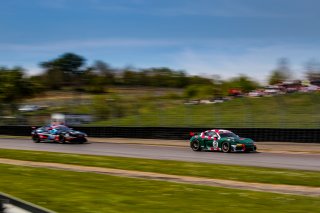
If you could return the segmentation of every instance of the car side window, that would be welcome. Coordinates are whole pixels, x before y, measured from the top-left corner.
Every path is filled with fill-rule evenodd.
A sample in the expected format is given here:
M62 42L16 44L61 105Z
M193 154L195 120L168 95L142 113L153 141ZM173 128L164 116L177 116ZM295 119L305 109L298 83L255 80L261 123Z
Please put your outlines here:
M205 136L210 137L215 137L216 135L216 133L212 131L209 131L205 133Z

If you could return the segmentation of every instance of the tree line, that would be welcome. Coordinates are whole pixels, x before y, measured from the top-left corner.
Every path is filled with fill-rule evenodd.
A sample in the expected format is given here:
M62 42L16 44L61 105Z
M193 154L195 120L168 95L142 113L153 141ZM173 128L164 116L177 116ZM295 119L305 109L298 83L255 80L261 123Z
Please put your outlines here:
M229 88L241 88L242 91L247 92L255 89L259 87L259 83L247 76L243 75L226 80L222 80L216 76L212 77L204 76L190 76L185 71L179 70L174 70L167 67L139 69L128 67L121 69L114 68L102 61L96 61L91 65L86 65L86 59L79 55L72 53L65 53L51 60L39 63L44 72L35 76L26 76L24 68L18 67L10 68L0 67L0 99L1 103L11 103L22 98L29 97L41 92L51 90L60 90L68 86L74 90L95 93L103 93L108 86L138 86L159 87L184 88L187 97L195 96L200 93L208 96L213 95L218 96L224 94ZM291 74L288 60L284 58L279 60L276 69L271 72L268 80L269 84L274 84L282 82L290 78ZM314 58L306 63L306 77L312 81L320 81L320 65Z

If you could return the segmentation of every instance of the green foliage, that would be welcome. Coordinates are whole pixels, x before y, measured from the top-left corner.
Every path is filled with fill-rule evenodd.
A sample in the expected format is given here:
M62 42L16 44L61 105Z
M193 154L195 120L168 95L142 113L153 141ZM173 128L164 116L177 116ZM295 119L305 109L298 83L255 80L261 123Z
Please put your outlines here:
M247 97L234 99L223 103L213 104L186 105L181 102L165 101L167 108L152 107L147 111L141 111L137 120L137 115L128 115L121 118L114 119L97 122L90 124L96 126L96 125L107 126L116 123L120 126L136 126L138 122L138 126L172 126L213 127L229 128L234 127L256 127L291 128L319 128L319 115L318 110L320 107L320 95L317 93L312 93L308 94L290 94L271 97L251 98ZM152 101L141 102L146 105ZM161 109L161 116L158 114ZM157 105L162 105L161 102Z
M178 94L173 92L168 92L170 93L167 93L164 95L158 98L164 99L168 99L171 100L169 99L174 100L181 99L182 97L182 96Z
M59 57L50 61L40 63L40 66L44 68L45 70L45 78L46 86L47 84L50 89L60 89L62 86L67 85L75 85L79 82L81 82L81 78L78 77L84 72L80 69L84 64L85 60L84 58L78 55L71 53L65 53Z
M36 86L33 82L28 79L24 77L24 73L22 68L17 67L12 69L4 68L0 68L0 101L3 103L13 103L20 99L25 97L29 97L33 95L35 91L35 86Z
M41 66L49 70L51 69L54 70L59 70L66 74L71 74L75 75L80 73L83 72L79 69L84 65L85 60L84 58L78 55L71 53L66 53L55 59L54 59L51 61L41 63Z
M187 87L184 92L184 96L187 98L192 98L197 97L199 91L198 90L198 85L191 85Z
M101 82L102 83L106 85L114 84L115 82L115 73L113 69L106 63L98 60L97 62L96 60L91 68L91 69L95 75L95 77L99 77Z
M241 89L241 91L246 93L258 88L260 84L254 81L248 77L244 75L241 75L238 77L233 78L228 81L224 82L224 84L225 85L221 86L228 90L229 89L233 88L237 88Z
M201 85L195 84L191 85L185 88L184 94L186 98L194 98L209 99L211 98L224 96L228 94L228 90L232 88L237 88L242 90L242 92L248 92L258 88L259 84L248 77L244 75L241 75L241 76L233 78L228 81L216 82L215 83L209 82L205 84L199 84Z
M268 81L269 84L272 85L281 83L287 80L288 80L289 77L288 74L280 70L273 70L271 74Z
M128 104L127 100L122 98L123 97L113 94L115 95L107 95L109 96L103 95L98 95L93 98L92 109L94 116L95 114L96 120L101 120L115 118L119 118L123 117L129 113L133 111L133 105Z
M191 98L195 98L210 99L214 97L215 92L214 87L212 84L207 84L209 85L191 85L186 88L184 92L184 96L189 99Z
M187 76L185 72L181 71L177 71L167 68L152 68L148 69L136 70L129 68L124 69L121 77L118 81L121 85L132 86L140 86L161 87L180 88L184 88L189 85L198 84L204 85L205 84L211 84L211 79L204 78L197 76L190 76L192 77Z
M200 85L203 84L207 85L208 84L212 84L212 80L204 77L196 76L190 76L188 80L188 85L192 85L196 84Z
M229 89L234 88L239 89L245 93L258 88L259 84L245 75L241 75L231 79L223 81L217 75L212 79L205 76L189 76L186 72L179 70L175 70L165 67L138 69L130 67L122 69L117 69L113 68L103 61L96 61L89 67L85 67L85 58L73 53L66 53L54 59L41 63L40 66L44 69L44 73L36 76L29 77L23 76L23 68L16 68L10 69L4 68L0 68L0 99L3 103L12 104L11 108L15 108L14 104L24 98L50 90L59 90L64 91L66 87L70 90L89 93L102 94L109 90L111 86L120 86L126 88L138 87L159 88L181 88L185 90L183 96L179 95L173 95L166 97L156 92L156 98L161 99L178 99L182 98L193 99L209 99L228 95ZM117 118L126 116L133 112L139 112L140 108L134 110L127 104L124 96L119 96L115 102L110 105L113 116L109 116L108 111L101 100L94 100L94 113L98 116L105 114L105 118L117 117ZM277 68L273 71L269 80L271 84L282 82L290 77L290 71L287 59L280 59ZM310 61L307 65L307 75L309 79L317 80L319 76L318 63L314 61ZM142 104L137 104L137 101L133 100L134 106L140 107L140 105L153 105L145 103L148 100L142 100ZM155 97L149 97L149 99L155 99Z
M111 85L136 86L183 88L189 85L196 84L211 84L211 80L204 77L194 76L189 76L183 71L176 71L166 67L142 69L135 69L130 67L120 70L116 70L110 67L109 65L102 61L95 61L93 65L82 70L85 60L85 59L73 53L65 53L57 58L47 62L43 62L39 65L46 70L42 77L46 86L50 89L60 89L64 86L80 86L84 85L87 89L83 89L90 92L103 92L104 87Z
M85 91L90 92L88 93L93 93L97 94L100 93L104 93L105 91L105 84L104 79L100 78L102 77L96 76L92 76L88 81Z
M40 63L40 66L44 69L44 73L37 76L30 77L29 85L24 86L24 92L51 90L60 90L66 87L70 87L77 91L96 93L103 93L106 89L106 87L111 85L132 86L160 87L167 88L185 88L189 86L191 87L186 90L186 97L209 98L213 96L220 96L225 93L223 86L225 86L219 82L213 82L213 80L202 76L188 76L185 71L175 70L165 67L142 69L137 69L130 67L123 69L115 69L111 67L106 63L102 61L95 61L91 67L85 67L85 58L73 53L65 53L52 60ZM248 79L242 76L240 78L240 86L247 90L254 87ZM203 85L196 89L190 85ZM229 84L235 83L234 81Z
M92 101L92 105L93 115L98 119L96 120L103 119L108 119L110 116L111 110L110 105L107 104L106 97L104 96L98 95L94 97Z
M278 84L283 82L287 80L291 77L291 72L289 67L289 63L288 59L284 58L280 58L278 61L277 68L271 72L271 74L268 80L268 83L271 85Z
M312 82L313 81L320 81L320 64L316 59L312 59L308 61L305 66L306 70L306 76L308 80Z

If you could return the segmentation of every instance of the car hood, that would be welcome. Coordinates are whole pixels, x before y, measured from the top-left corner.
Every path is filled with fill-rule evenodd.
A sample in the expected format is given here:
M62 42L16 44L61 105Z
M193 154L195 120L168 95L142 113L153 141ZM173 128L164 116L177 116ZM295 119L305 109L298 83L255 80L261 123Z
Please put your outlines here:
M226 138L221 138L221 140L225 141L236 142L234 143L248 144L252 144L254 141L253 140L249 138L244 138L232 137L228 137Z
M86 133L79 131L74 130L71 130L67 132L74 135L86 135Z

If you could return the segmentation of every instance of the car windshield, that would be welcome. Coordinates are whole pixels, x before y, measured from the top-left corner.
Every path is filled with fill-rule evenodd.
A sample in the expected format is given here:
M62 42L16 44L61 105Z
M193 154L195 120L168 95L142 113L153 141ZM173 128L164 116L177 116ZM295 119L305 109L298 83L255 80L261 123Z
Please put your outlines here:
M65 131L69 131L70 129L66 126L62 126L62 125L55 128L58 130Z
M231 132L228 133L222 133L221 132L220 137L224 138L222 137L240 137L235 134Z

